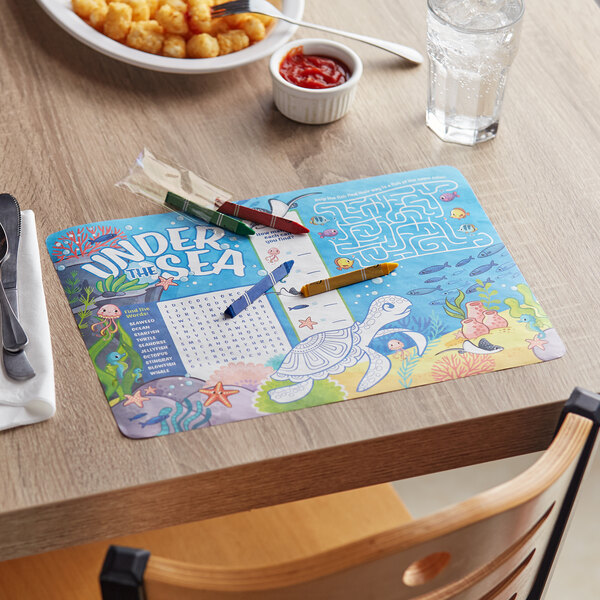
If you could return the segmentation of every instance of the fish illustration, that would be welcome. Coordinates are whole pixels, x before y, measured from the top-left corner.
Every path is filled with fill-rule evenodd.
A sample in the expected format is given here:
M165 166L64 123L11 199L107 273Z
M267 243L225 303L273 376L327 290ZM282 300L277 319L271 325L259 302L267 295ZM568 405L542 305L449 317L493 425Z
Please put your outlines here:
M447 262L442 265L436 265L428 267L424 269L419 272L420 275L424 275L434 273L439 271L445 268L450 268L450 264Z
M288 307L288 310L292 311L293 310L300 310L309 307L309 305L305 304L300 304L290 307Z
M453 218L458 219L462 219L471 214L467 212L463 209L458 207L453 209L450 213L450 217Z
M447 279L445 275L441 277L433 277L426 280L425 279L425 283L433 283L441 281L445 279Z
M504 243L498 243L487 247L478 253L477 258L485 258L492 255L497 253L504 249Z
M91 239L90 242L93 244L97 244L105 242L115 238L118 235L115 233L108 233L110 234L105 234L100 236L96 238Z
M330 220L323 216L313 216L310 220L309 222L314 225L319 225L317 226L323 225L329 221Z
M498 267L497 271L501 272L506 271L515 267L516 267L516 264L513 262L506 262L508 263L504 263Z
M353 265L355 261L351 259L340 257L339 257L334 260L334 264L336 265L338 270L342 270L351 268Z
M458 197L460 196L454 191L455 192L449 192L445 193L440 196L440 200L443 202L449 202Z
M442 287L438 285L437 287L433 288L418 288L407 292L407 295L423 295L431 293L435 291L442 291Z
M468 233L473 233L479 229L472 224L463 224L457 229L461 232ZM480 254L479 257L481 257Z
M476 283L467 289L465 293L468 294L473 293L478 290L477 289L482 287L486 285L484 284L491 283L495 282L489 278L488 279L482 282L483 286L478 283Z
M148 414L145 412L141 413L140 413L130 418L129 417L129 421L131 421L139 419L144 417Z
M429 304L432 305L436 306L439 305L444 305L445 303L445 298L443 299L438 299L430 302Z
M144 422L140 423L143 429L145 426L154 425L160 423L167 419L169 416L169 414L159 414L159 415L152 418Z
M335 237L338 233L339 232L335 229L327 229L322 232L319 232L319 235L322 239L326 237Z
M494 266L498 266L497 263L496 264L493 260L487 265L483 265L478 267L472 271L469 275L472 276L476 276L486 272Z
M473 258L472 256L468 256L470 257L461 260L454 266L459 267L461 267L465 265L470 262Z

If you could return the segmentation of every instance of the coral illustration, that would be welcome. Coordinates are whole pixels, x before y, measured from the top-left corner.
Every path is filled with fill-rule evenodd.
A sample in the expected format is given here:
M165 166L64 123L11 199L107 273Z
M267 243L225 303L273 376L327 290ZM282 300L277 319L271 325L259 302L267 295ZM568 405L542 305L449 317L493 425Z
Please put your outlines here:
M260 386L274 371L272 367L259 364L240 363L231 363L220 367L206 380L206 387L213 387L219 382L226 382L228 385L242 387L251 391L257 391Z
M444 306L445 313L452 317L457 318L461 320L465 319L467 315L462 307L462 304L465 298L465 294L459 289L458 294L454 301L450 302L446 297L445 302L446 306Z
M455 354L445 356L433 365L431 371L433 378L438 382L450 380L493 371L495 366L495 361L491 356L466 353L461 355Z
M87 256L92 253L106 247L110 247L119 248L118 241L126 239L126 235L120 230L112 226L88 226L77 228L64 233L59 236L52 249L51 255L54 263L57 263L70 258Z

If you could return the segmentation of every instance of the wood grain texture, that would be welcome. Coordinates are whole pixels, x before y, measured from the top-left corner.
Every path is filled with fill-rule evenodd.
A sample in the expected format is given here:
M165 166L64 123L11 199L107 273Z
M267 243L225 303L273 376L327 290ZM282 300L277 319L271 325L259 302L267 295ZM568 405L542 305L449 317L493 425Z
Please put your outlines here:
M534 465L514 479L429 516L413 521L391 486L381 485L255 510L112 540L112 544L148 549L151 553L144 577L145 596L150 600L221 600L237 598L268 600L331 600L351 598L442 600L506 600L515 593L525 598L533 582L576 465L592 429L592 421L570 413L550 447ZM77 599L98 597L97 576L109 543L99 542L0 563L0 597L15 598Z
M245 565L253 569L280 560L296 560L310 556L316 552L323 552L360 538L378 534L409 521L411 516L391 485L385 484L241 513L85 545L7 561L0 562L0 598L60 600L95 600L100 598L99 575L109 544L145 549L158 555L167 554L171 559L217 566Z
M185 77L144 71L116 62L82 45L56 26L32 0L0 0L0 178L2 190L15 194L24 209L35 210L40 242L60 228L94 221L150 214L155 206L115 187L143 146L170 157L229 189L237 199L442 164L453 165L462 171L567 346L567 355L560 360L155 439L135 441L120 436L44 247L41 252L56 367L57 415L45 423L0 433L0 559L150 529L537 450L549 443L560 407L575 385L600 391L600 322L596 316L600 282L593 272L600 261L598 226L600 219L598 157L600 153L599 68L596 58L600 11L591 0L558 5L550 12L542 0L528 0L519 53L511 71L498 138L474 149L443 143L424 126L427 66L410 67L379 50L347 41L363 58L365 70L352 111L339 122L318 128L286 121L273 106L266 60L222 74ZM371 2L307 1L306 19L399 41L425 51L425 2ZM315 33L300 29L298 37Z

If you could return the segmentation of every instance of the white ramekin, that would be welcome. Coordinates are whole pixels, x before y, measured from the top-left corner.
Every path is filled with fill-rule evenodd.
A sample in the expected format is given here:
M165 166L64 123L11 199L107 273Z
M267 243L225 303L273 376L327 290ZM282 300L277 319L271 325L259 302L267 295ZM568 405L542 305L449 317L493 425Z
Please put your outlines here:
M362 61L356 53L346 46L337 42L323 39L303 39L289 42L277 50L272 56L269 64L273 87L273 94L275 105L282 114L295 121L307 124L322 124L336 121L346 114L349 109L356 92L357 86L363 71ZM305 55L320 55L338 59L347 65L351 74L350 79L339 86L323 89L311 89L299 87L286 81L279 73L280 64L290 50L302 46Z

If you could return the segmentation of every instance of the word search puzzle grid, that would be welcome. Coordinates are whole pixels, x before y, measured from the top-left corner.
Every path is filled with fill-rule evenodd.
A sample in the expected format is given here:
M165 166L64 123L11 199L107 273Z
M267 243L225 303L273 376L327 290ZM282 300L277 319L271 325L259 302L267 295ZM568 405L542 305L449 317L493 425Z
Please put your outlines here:
M252 362L263 362L273 355L273 349L282 354L288 353L291 347L280 323L265 296L261 297L244 310L244 318L224 318L223 310L243 294L249 288L245 286L222 291L197 295L170 301L158 302L158 308L175 342L176 347L184 366L190 374L199 372L208 365L222 364L239 361Z

